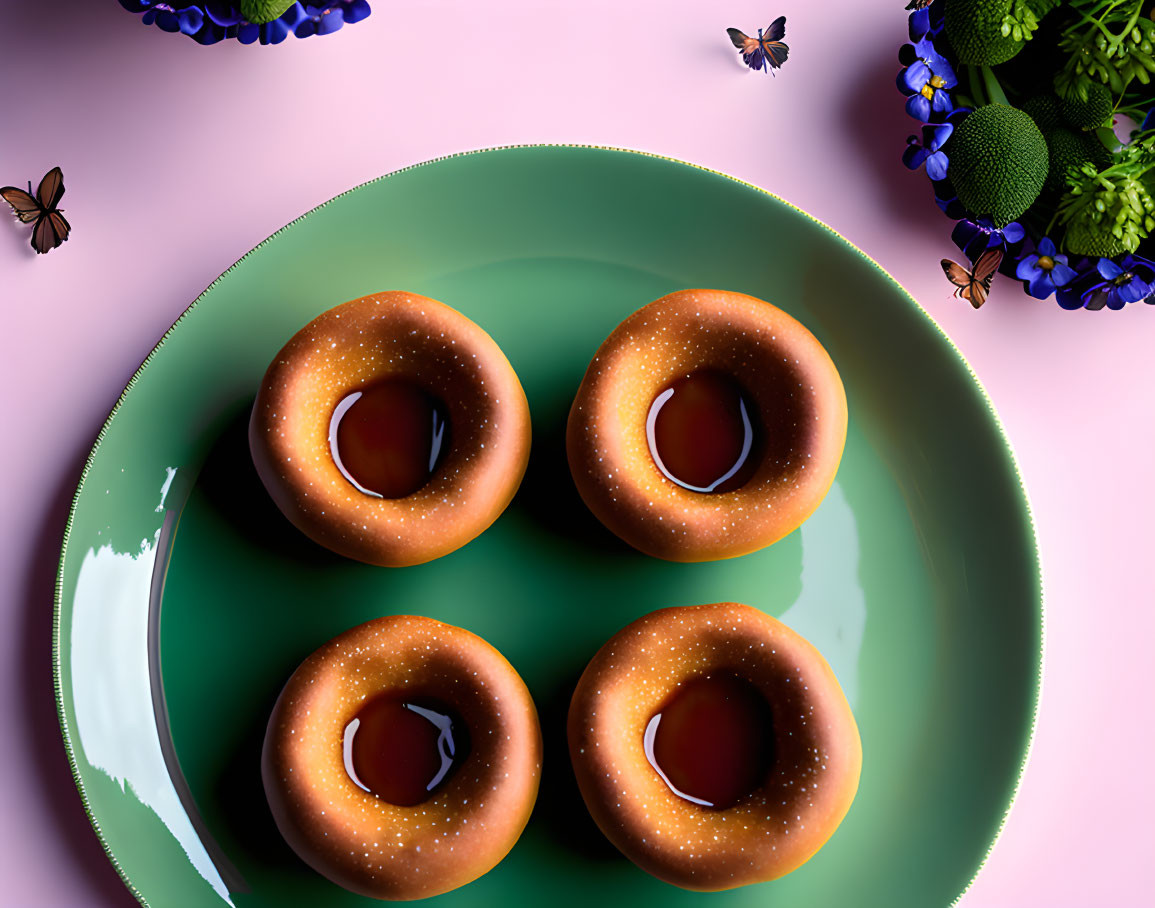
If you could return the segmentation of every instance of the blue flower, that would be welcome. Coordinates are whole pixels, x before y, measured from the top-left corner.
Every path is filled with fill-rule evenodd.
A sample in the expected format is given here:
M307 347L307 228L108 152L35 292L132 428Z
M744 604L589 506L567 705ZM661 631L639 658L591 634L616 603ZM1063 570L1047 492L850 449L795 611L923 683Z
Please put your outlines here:
M946 177L949 161L946 155L941 149L954 130L954 126L949 123L934 125L924 125L922 129L922 142L914 135L908 137L906 150L903 155L903 162L908 169L915 170L925 163L927 176L933 181L940 181Z
M279 18L267 23L259 24L244 22L238 25L236 37L239 42L246 45L259 41L262 45L278 44L285 40L304 16L305 11L299 2L289 7Z
M1101 278L1096 267L1097 259L1085 257L1081 257L1073 266L1077 276L1071 281L1057 289L1056 300L1063 309L1072 310L1084 308L1085 304L1083 296L1092 286L1101 283Z
M366 0L335 0L323 5L304 4L304 15L294 27L294 33L299 38L309 37L314 34L323 35L337 31L346 23L352 24L366 17L369 13L369 6Z
M946 216L955 220L961 220L968 217L969 213L959 199L948 176L947 179L932 181L932 186L934 191L936 203Z
M945 17L944 0L935 0L928 5L920 9L914 9L908 20L909 34L911 42L918 42L928 35L935 37L943 30ZM910 9L918 4L912 2L906 9Z
M1018 222L1012 222L1001 228L995 227L991 220L984 217L977 220L965 219L959 221L952 232L952 241L974 262L984 250L996 247L1002 248L1005 256L1013 256L1025 237L1025 230Z
M228 2L206 2L202 4L205 14L213 23L226 28L235 26L245 21L237 6Z
M166 3L150 3L145 11L142 20L143 24L148 25L154 24L162 30L171 33L180 32L186 35L195 36L202 28L204 24L204 13L196 7L188 7L178 10ZM124 6L124 0L120 0Z
M1119 263L1107 258L1099 258L1093 269L1088 268L1081 280L1068 291L1064 288L1059 293L1059 304L1067 309L1087 308L1094 311L1105 307L1115 310L1124 308L1127 304L1144 300L1155 305L1155 263L1129 253Z
M913 45L905 45L900 52L900 61L909 63L899 74L896 81L900 91L907 96L906 109L909 115L924 122L931 122L933 114L945 115L952 111L953 105L948 89L955 87L959 82L948 60L936 51L930 38L925 37Z
M131 12L141 14L143 25L155 25L167 32L180 32L203 44L211 44L227 38L236 38L242 43L278 44L293 32L300 37L337 31L343 24L357 22L371 14L368 0L334 0L326 6L305 5L295 1L279 18L267 23L257 24L246 21L240 11L239 3L226 0L205 0L191 5L179 0L119 0L122 7Z
M915 170L925 162L927 173L933 183L938 184L946 179L949 162L947 155L941 150L963 118L971 112L970 108L962 107L953 110L941 124L924 124L921 143L916 136L909 136L903 158L904 164L910 169ZM956 209L959 213L951 214L941 201L939 206L957 220L967 215L960 202ZM940 195L940 188L936 185L936 198L953 199L953 189L942 189L950 195Z
M1139 128L1140 133L1151 129L1155 129L1155 107L1148 110L1142 123Z
M1067 256L1058 254L1054 243L1048 238L1044 237L1039 242L1035 253L1025 256L1019 260L1016 270L1016 277L1025 282L1027 293L1038 299L1046 299L1055 293L1057 289L1073 281L1077 276L1076 271L1068 265Z

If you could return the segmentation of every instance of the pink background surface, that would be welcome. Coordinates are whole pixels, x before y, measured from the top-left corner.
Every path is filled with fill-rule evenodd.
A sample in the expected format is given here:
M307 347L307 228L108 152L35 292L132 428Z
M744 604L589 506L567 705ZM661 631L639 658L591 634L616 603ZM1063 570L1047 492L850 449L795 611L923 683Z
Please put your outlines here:
M1069 313L1026 297L1000 277L992 301L980 313L951 298L937 261L956 252L923 175L906 173L898 158L912 128L894 88L895 52L906 30L902 2L703 0L501 0L375 0L373 17L339 35L270 47L206 47L142 26L112 0L0 0L0 83L5 89L0 181L21 184L60 163L74 238L48 257L30 253L27 228L0 222L0 384L4 415L0 453L0 703L5 731L0 740L0 903L24 906L127 906L133 904L91 832L70 778L55 718L49 661L53 574L66 512L84 457L127 379L170 323L220 272L287 221L349 187L396 168L462 150L513 143L592 143L643 149L705 165L766 187L834 226L894 274L954 339L988 389L1006 425L1033 502L1048 594L1046 670L1037 738L1019 798L989 861L962 906L1149 906L1155 791L1151 763L1155 578L1149 557L1155 501L1155 424L1150 359L1155 343L1155 308ZM722 29L753 29L787 13L792 57L777 79L743 71Z

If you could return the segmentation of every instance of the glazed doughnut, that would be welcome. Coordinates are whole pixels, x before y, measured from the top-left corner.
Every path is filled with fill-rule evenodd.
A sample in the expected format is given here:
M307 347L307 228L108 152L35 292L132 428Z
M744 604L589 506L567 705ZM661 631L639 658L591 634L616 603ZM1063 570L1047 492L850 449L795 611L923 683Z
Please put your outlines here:
M308 657L288 680L273 709L263 746L262 775L267 798L278 828L292 849L315 870L344 888L378 899L403 900L429 897L463 886L496 866L512 848L525 826L537 796L542 751L541 736L533 700L518 674L496 649L470 632L423 617L397 616L373 620L339 635Z
M847 434L847 405L839 374L824 348L805 327L777 307L743 294L714 290L685 290L667 296L640 309L622 322L596 352L573 402L567 428L567 453L575 485L588 507L611 531L642 552L664 559L689 562L736 557L772 544L798 527L818 506L835 478Z
M814 647L779 621L747 605L725 603L657 610L628 625L601 648L582 675L572 699L568 722L571 756L581 793L596 823L615 846L642 869L667 882L690 890L713 891L776 879L799 867L821 848L845 817L857 790L861 766L861 743L854 718L833 672Z
M425 563L465 545L495 521L514 496L526 468L531 440L528 404L515 372L495 342L477 324L439 302L411 293L383 292L349 302L324 312L298 332L275 357L262 382L250 419L249 438L254 465L270 495L289 520L315 541L347 557L386 567Z

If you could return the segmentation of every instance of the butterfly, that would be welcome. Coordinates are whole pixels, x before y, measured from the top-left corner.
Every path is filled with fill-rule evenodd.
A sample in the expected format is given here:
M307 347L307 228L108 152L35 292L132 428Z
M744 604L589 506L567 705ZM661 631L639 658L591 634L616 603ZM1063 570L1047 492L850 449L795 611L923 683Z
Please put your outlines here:
M1000 265L1003 258L1003 251L997 248L984 251L978 258L974 265L973 271L969 271L961 265L947 259L942 259L941 266L947 277L956 288L955 296L965 299L976 309L982 306L987 298L993 277Z
M931 5L932 0L911 0L905 8L907 10L916 10L916 11L925 9Z
M14 215L23 223L35 222L30 243L37 253L46 253L60 245L68 238L71 228L57 207L65 191L60 167L54 167L41 179L34 198L30 180L27 192L12 186L0 188L0 195L12 207Z
M765 70L773 73L773 69L780 68L787 59L789 47L780 39L784 38L786 17L780 16L764 31L760 29L757 40L734 28L728 28L727 32L733 44L740 52L746 65L754 70Z

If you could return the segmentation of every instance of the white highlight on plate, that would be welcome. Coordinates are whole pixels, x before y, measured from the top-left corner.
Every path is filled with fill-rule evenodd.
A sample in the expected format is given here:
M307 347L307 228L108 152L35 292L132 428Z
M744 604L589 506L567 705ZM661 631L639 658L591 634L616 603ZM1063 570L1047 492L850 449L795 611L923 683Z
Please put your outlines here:
M858 575L860 555L859 536L856 518L839 484L835 483L820 506L801 527L802 555L802 590L797 600L778 618L809 641L822 653L834 671L851 706L856 706L858 689L858 668L866 622L866 602Z
M163 513L165 508L165 502L172 485L173 480L177 473L177 468L173 467L166 467L166 479L161 488L160 493L160 501L154 510L157 513Z
M142 538L139 552L115 552L110 545L88 549L79 570L72 613L70 662L77 748L90 765L111 777L126 793L129 789L143 805L152 810L181 846L192 865L227 905L233 905L229 892L184 809L166 767L157 730L150 684L148 657L149 599L160 528L151 540ZM161 491L162 502L177 469L171 467Z

